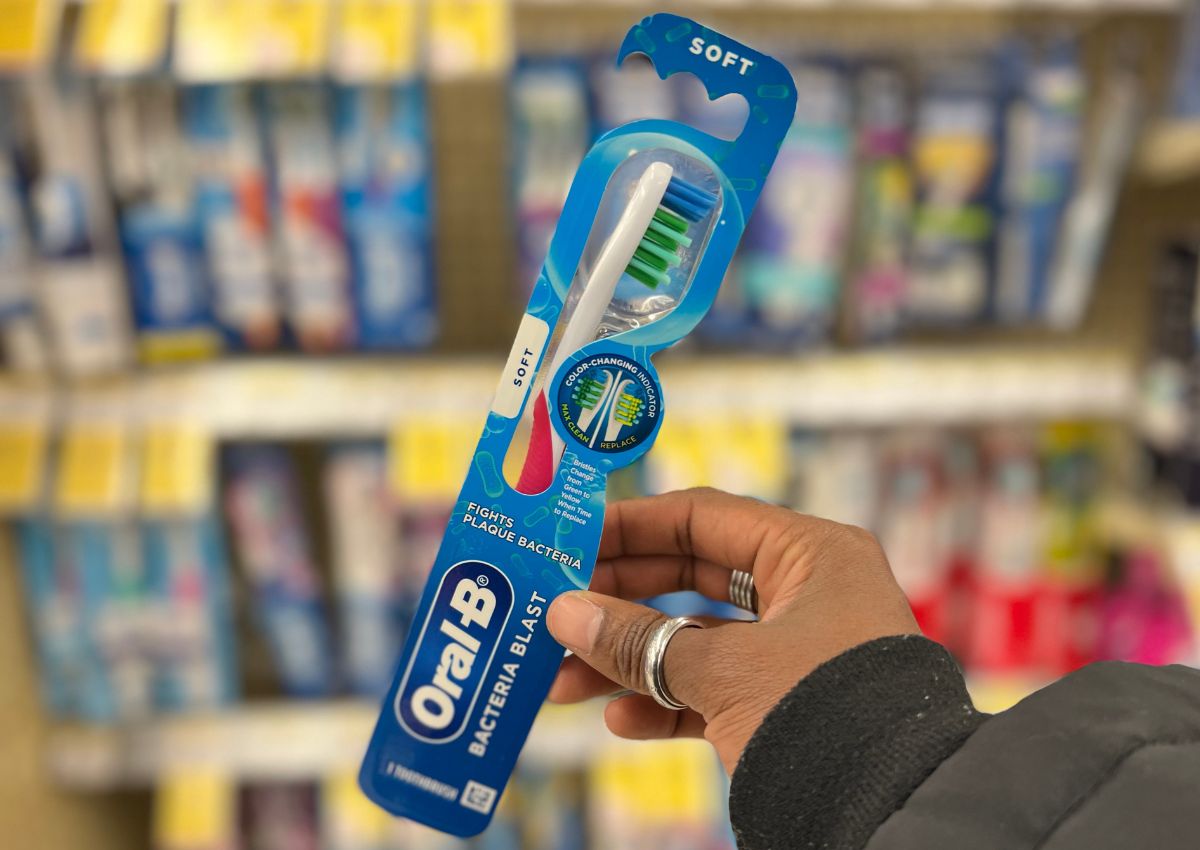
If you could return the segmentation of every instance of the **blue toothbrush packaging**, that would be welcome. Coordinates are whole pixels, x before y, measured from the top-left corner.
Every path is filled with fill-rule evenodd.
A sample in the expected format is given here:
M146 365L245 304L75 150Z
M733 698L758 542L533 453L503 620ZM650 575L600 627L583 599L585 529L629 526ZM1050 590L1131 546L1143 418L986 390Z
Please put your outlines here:
M616 63L637 52L649 59L660 81L682 71L699 77L712 100L732 92L748 100L749 118L737 138L725 141L678 122L650 118L616 127L595 142L578 169L503 373L362 765L359 782L367 796L386 810L458 836L474 836L487 826L564 654L544 625L549 602L563 592L589 586L604 520L606 477L648 451L664 415L664 396L651 357L687 335L708 311L795 112L795 85L782 63L683 17L658 13L630 29ZM532 436L517 483L509 453L521 454L517 431L532 422Z

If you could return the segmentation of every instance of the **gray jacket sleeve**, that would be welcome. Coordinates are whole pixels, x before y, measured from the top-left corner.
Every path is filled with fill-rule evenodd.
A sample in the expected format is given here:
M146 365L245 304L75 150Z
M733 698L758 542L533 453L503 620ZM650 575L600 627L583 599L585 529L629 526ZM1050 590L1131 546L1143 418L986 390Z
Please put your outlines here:
M732 780L730 814L741 850L795 847L865 850L1098 850L1134 848L1200 849L1200 672L1184 667L1153 668L1119 663L1094 664L1036 693L1008 711L991 718L973 711L958 671L943 648L921 637L885 638L854 648L811 673L771 712L746 749Z

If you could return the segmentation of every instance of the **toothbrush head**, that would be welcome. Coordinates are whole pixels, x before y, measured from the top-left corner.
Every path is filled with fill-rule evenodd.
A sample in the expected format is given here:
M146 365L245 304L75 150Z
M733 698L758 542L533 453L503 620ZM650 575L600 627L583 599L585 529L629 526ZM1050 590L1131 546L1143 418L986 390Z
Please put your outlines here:
M572 397L573 402L584 409L594 409L603 397L605 387L604 383L589 377L581 379L577 384Z
M641 420L644 402L641 398L623 392L616 401L613 414L613 419L626 426L632 426Z
M680 251L693 243L687 232L691 225L704 219L717 203L717 196L678 177L672 176L658 208L625 271L633 278L653 289L667 282L670 270L680 265Z

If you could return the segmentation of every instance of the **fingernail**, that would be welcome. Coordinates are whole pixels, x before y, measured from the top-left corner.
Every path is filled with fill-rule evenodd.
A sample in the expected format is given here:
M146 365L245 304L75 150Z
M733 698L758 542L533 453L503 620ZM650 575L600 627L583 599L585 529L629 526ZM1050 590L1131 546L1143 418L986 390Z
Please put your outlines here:
M560 644L578 653L589 653L595 644L600 629L603 616L603 610L588 600L582 592L572 592L563 595L553 602L549 610L547 624L551 633Z

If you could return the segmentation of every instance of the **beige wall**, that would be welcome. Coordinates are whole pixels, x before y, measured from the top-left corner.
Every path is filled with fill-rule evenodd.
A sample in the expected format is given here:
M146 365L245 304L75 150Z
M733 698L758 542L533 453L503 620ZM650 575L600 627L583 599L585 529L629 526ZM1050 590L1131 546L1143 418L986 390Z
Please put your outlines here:
M8 850L141 850L149 846L149 807L147 794L85 794L69 792L55 787L45 767L45 740L51 726L39 703L20 577L8 535L0 532L0 846Z

